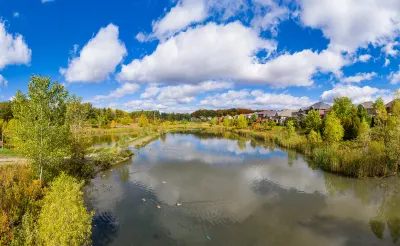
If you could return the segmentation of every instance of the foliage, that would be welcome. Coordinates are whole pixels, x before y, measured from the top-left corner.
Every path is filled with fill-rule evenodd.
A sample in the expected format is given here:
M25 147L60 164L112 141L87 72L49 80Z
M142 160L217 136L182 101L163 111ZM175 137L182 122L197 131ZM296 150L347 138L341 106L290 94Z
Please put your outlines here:
M310 133L312 131L316 132L320 132L322 124L322 120L318 110L313 110L309 111L307 116L304 119L304 125L307 132L308 133Z
M324 132L324 139L328 142L333 143L338 142L343 139L344 134L344 130L339 118L336 116L335 111L331 111L326 117Z
M307 136L308 141L312 143L318 143L322 142L322 138L320 133L313 130L311 130Z
M12 107L12 102L10 101L6 101L4 102L0 102L0 120L8 121L13 118Z
M81 190L83 182L79 183L75 179L64 174L62 174L53 181L50 187L50 192L44 197L42 210L39 215L38 224L38 230L40 245L87 245L91 244L90 238L91 236L91 224L93 213L88 212L84 204L82 196L83 192Z
M364 145L366 145L370 140L370 127L368 123L364 120L361 123L359 128L358 129L358 133L357 140L363 144Z
M110 124L111 129L112 128L115 128L116 126L116 124L114 120L112 120Z
M23 239L28 235L34 233L32 227L30 231L27 222L23 223L24 217L29 216L35 216L40 208L40 204L38 201L42 198L44 191L39 180L34 180L32 171L28 166L22 165L4 165L0 167L0 245L9 245L11 241L20 241L22 245L27 240ZM33 237L28 241L34 241Z
M67 124L69 125L71 133L70 138L71 138L70 143L71 158L76 160L80 159L84 159L85 156L88 152L91 145L91 142L89 138L81 136L81 132L83 131L85 119L88 117L88 109L87 105L81 103L83 99L74 95L68 99L67 103L66 118Z
M147 116L144 114L142 114L139 119L138 121L138 125L141 127L147 127L149 124Z
M364 121L368 124L371 125L372 121L372 117L368 114L367 110L360 104L357 109L358 116L360 120L360 122Z
M208 110L204 109L198 110L192 113L191 116L198 118L203 117L218 117L229 116L227 115L233 116L237 115L253 113L254 111L249 109L239 108L230 108L232 109L216 110Z
M45 78L38 76L32 76L28 85L28 93L26 95L19 91L17 93L13 103L13 113L18 123L16 131L13 138L16 149L31 161L34 167L34 171L42 177L42 170L45 178L51 178L58 170L58 166L68 153L69 137L69 129L66 123L66 101L68 93L63 86L55 82L51 82L50 78Z
M249 120L250 123L254 123L257 122L258 117L257 116L256 114L252 114Z
M287 123L287 133L289 137L291 137L295 135L296 133L296 131L293 121L289 120Z
M237 128L241 129L247 127L247 121L244 115L240 115L237 122Z
M211 126L212 125L216 125L217 123L217 118L212 118L210 121Z
M223 126L227 127L231 127L233 124L233 120L229 118L224 118L223 122Z
M384 126L388 118L388 114L387 113L385 104L382 98L378 98L374 103L373 105L376 112L376 116L374 120L374 124L379 127L380 127Z

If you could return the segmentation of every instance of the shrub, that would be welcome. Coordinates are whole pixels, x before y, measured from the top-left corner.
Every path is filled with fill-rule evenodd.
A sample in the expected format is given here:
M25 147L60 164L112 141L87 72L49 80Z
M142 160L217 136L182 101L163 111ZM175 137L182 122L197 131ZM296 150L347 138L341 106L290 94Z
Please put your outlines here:
M88 212L84 204L82 196L83 192L81 190L84 182L78 182L73 178L64 174L62 174L53 181L50 187L50 192L45 196L42 209L39 215L38 224L38 233L40 245L52 245L89 245L91 242L91 224L93 213Z

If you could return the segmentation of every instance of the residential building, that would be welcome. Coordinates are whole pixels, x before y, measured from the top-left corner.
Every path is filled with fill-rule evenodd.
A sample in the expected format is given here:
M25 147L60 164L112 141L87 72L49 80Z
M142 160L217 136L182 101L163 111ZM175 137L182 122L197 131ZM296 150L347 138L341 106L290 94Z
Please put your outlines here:
M365 108L368 114L369 115L371 116L375 116L376 114L376 112L373 106L373 102L371 101L366 101L368 102L364 102L359 105L363 106Z
M283 125L288 119L293 117L293 112L297 112L295 110L291 110L287 109L288 110L284 110L276 112L276 114L275 119L278 124Z
M396 99L386 104L386 108L389 113L392 111L392 107L395 101L398 100L400 101L400 99Z
M313 110L317 110L319 113L321 117L323 117L330 111L331 107L330 105L323 102L319 102L307 107L300 109L296 115L300 115L303 117L307 115L309 111Z

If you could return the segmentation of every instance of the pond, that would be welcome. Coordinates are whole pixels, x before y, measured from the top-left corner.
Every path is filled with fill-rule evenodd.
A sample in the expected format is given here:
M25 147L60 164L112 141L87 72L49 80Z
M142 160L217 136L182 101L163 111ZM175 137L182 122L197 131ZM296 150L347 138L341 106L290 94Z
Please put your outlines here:
M264 143L230 136L220 137L202 134L168 134L140 149L131 161L99 175L86 187L85 194L88 207L96 212L93 223L93 245L392 245L397 244L400 234L400 197L397 192L399 187L398 178L358 180L335 175L311 168L306 159L297 154L269 146Z

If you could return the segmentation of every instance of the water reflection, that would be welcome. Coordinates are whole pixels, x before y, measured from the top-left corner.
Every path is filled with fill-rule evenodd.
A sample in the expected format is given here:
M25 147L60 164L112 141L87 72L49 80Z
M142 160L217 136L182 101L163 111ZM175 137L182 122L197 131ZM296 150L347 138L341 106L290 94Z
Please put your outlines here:
M127 165L118 167L94 179L87 189L87 200L90 207L96 210L93 235L95 245L297 245L391 245L398 242L400 229L400 202L397 177L386 179L355 180L311 169L305 159L293 152L286 152L259 141L243 139L233 135L218 136L193 134L170 134L149 144Z

